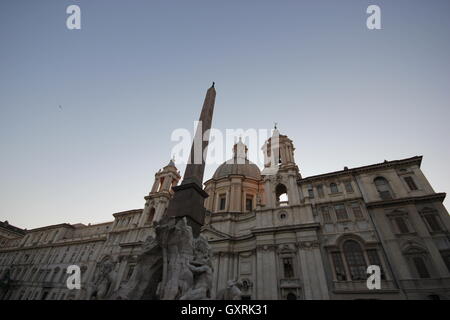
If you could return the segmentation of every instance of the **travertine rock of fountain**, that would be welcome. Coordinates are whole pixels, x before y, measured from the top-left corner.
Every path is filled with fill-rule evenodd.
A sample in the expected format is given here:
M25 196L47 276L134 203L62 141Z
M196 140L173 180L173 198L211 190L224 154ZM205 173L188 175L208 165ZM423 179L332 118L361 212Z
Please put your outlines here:
M137 260L137 263L133 273L128 282L123 285L109 297L109 299L120 300L140 300L138 299L152 300L157 299L156 291L162 275L162 250L155 238L150 235L142 245L141 252Z
M107 299L114 287L114 285L117 280L117 272L116 268L117 266L117 262L113 261L110 256L106 256L101 262L97 264L92 283L88 289L88 299L93 300L100 300Z
M179 219L172 217L164 217L159 223L155 224L155 238L149 237L144 243L134 271L129 281L110 296L109 299L147 299L176 300L181 299L186 300L211 299L212 275L213 269L211 263L211 249L206 239L201 236L194 239L192 233L192 229L187 223L185 218Z
M239 281L229 280L227 283L227 288L225 288L221 290L217 293L216 299L219 300L241 300L242 293L240 289L243 285Z

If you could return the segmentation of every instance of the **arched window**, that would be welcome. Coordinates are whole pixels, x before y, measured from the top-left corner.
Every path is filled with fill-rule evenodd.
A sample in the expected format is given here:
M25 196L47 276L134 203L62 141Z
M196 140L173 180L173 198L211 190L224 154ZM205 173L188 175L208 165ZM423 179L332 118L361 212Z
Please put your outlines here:
M275 191L276 193L276 197L277 205L280 206L287 206L288 204L288 197L287 190L286 186L282 184L278 184Z
M385 200L392 199L392 195L389 183L385 178L381 177L378 177L374 179L374 183L379 194L381 198L381 199Z
M343 246L344 255L350 272L351 280L366 280L367 276L366 270L367 266L363 251L359 243L353 240L347 240Z
M252 211L253 209L254 196L252 195L247 194L246 197L245 207L248 212Z
M165 178L166 177L162 177L161 176L159 185L158 190L158 192L162 191Z
M338 187L336 183L331 183L330 185L330 189L331 193L338 193L339 191Z
M223 194L219 194L218 199L218 209L219 211L223 211L226 210L226 195L224 192Z

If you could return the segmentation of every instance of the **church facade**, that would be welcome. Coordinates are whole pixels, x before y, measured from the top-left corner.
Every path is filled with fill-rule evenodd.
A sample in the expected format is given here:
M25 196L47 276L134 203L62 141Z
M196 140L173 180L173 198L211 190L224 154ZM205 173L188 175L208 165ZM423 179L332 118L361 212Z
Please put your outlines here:
M268 159L263 170L248 160L246 146L240 141L235 145L233 158L218 167L213 176L203 184L208 197L205 201L207 213L202 232L212 246L214 275L213 282L213 296L226 287L229 280L239 280L243 299L450 299L450 217L443 203L446 193L436 193L420 169L422 157L391 161L307 177L302 176L294 158L294 145L288 136L280 134L275 130L278 136L279 156L275 164ZM95 284L101 266L109 265L114 275L110 290L116 290L130 279L143 244L147 237L154 234L153 224L164 216L173 193L172 189L182 178L174 163L170 163L155 174L154 184L145 199L144 208L112 214L115 220L107 223L87 225L79 224L60 224L24 231L5 222L0 224L0 299L45 299L49 300L70 299L94 299L97 294ZM66 268L75 264L81 268L81 289L69 290L66 285ZM381 285L379 289L369 289L366 284L368 265L378 265L381 271ZM263 147L266 155L271 143L271 137Z
M245 165L239 159L239 154L219 167L211 179L204 184L209 196L206 201L206 207L210 211L204 231L213 247L216 275L214 286L218 289L224 286L227 279L240 279L243 283L244 297L262 299L450 299L450 258L449 215L442 203L446 194L434 192L420 168L422 157L392 161L303 178L295 162L293 142L286 136L279 135L279 148L280 158L276 174L265 175L257 166L245 159ZM378 265L381 269L381 289L369 290L366 284L368 265Z

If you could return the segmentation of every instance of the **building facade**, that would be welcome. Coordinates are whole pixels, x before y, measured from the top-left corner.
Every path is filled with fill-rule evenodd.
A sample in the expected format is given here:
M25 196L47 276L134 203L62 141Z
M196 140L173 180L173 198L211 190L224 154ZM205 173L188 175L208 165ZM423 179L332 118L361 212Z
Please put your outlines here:
M277 137L277 159L271 155L273 136L262 147L267 158L262 171L247 159L247 147L240 141L235 145L233 158L220 165L212 177L205 184L207 214L202 232L212 246L214 271L213 295L226 287L229 279L240 280L242 299L450 299L450 218L443 202L446 193L436 193L420 169L422 157L416 157L343 170L304 178L295 162L293 142L275 128L274 133ZM173 193L172 187L177 185L181 177L174 163L171 162L156 174L154 183L145 201L144 208L113 214L114 220L107 223L89 225L77 224L62 224L24 231L5 223L0 223L0 299L95 299L101 295L95 284L102 268L108 267L115 280L107 290L117 289L131 277L143 243L153 232L153 224L164 216ZM66 268L71 265L78 265L81 270L81 290L69 290L66 285ZM381 289L369 289L366 284L368 265L378 265L381 271Z

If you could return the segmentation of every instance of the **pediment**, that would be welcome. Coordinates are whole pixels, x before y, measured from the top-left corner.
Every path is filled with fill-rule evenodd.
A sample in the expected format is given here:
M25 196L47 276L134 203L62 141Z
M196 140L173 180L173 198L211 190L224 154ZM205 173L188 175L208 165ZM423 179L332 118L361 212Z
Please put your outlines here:
M204 226L202 230L202 235L208 239L208 241L210 240L214 241L221 240L227 240L231 238L231 236L225 233L218 230L211 226Z

